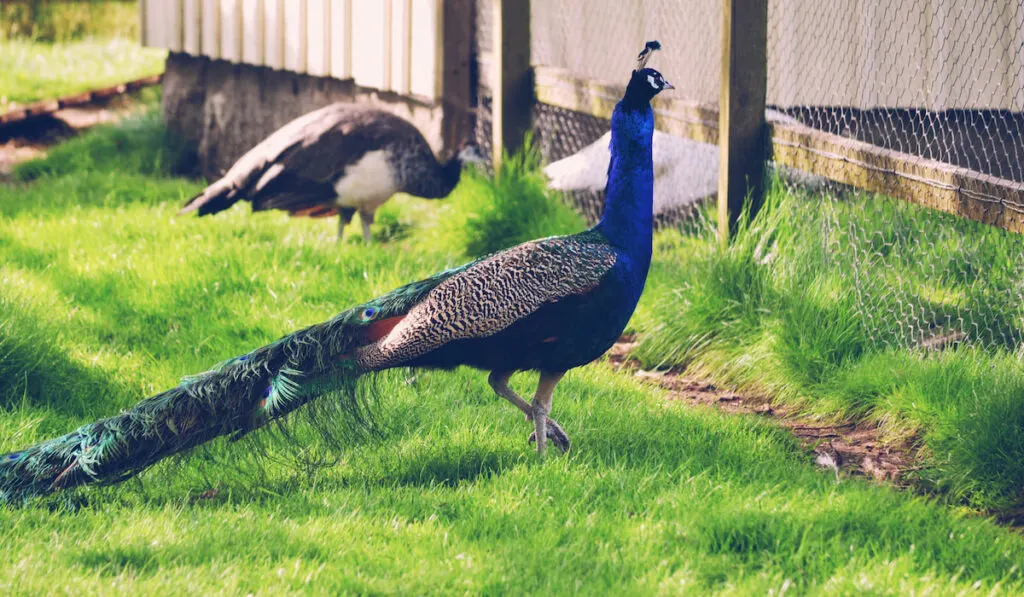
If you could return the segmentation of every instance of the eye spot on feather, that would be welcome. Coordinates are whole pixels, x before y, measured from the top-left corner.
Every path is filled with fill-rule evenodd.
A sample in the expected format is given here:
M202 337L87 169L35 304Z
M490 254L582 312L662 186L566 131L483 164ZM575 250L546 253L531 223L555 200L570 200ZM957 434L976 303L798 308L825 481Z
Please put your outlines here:
M368 322L374 319L379 313L379 309L372 307L368 307L363 310L361 314L361 318L363 322Z
M6 459L9 461L19 460L21 454L19 453L13 453L8 455Z

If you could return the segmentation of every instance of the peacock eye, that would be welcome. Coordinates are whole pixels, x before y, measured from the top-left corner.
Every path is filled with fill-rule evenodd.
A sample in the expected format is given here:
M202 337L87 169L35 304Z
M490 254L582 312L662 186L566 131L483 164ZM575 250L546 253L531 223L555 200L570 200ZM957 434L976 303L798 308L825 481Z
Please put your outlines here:
M373 307L367 307L362 313L362 317L363 321L369 321L373 319L378 313L378 309Z

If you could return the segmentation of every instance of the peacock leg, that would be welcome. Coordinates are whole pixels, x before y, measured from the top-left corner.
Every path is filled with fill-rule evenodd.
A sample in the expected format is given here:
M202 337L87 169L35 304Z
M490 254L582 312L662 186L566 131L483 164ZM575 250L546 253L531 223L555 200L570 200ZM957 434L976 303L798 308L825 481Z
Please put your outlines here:
M339 211L338 238L339 242L342 238L344 229L351 221L356 211L355 209L342 207Z
M535 427L535 431L531 438L536 440L538 455L545 455L547 439L551 439L563 452L569 451L570 443L569 438L561 427L553 420L548 417L552 407L552 398L554 389L566 372L546 372L542 371L539 380L532 405L532 417Z
M512 403L524 413L529 421L532 415L532 409L531 405L518 395L508 386L508 382L514 372L506 372L492 371L488 378L488 382L497 395Z
M526 415L526 420L535 420L535 431L530 437L530 441L535 441L536 435L536 428L535 407L519 396L508 386L508 382L513 372L494 371L489 375L488 381L495 393L517 407ZM557 422L545 416L543 417L546 437L551 439L561 450L567 451L570 445L570 440L561 427ZM547 403L550 411L551 399L551 392L563 374L559 373L551 384L548 394ZM538 386L538 393L544 384L545 374L541 374L541 381Z
M373 210L360 210L360 217L364 240L368 245L371 241L371 234L370 227L374 220L374 214Z

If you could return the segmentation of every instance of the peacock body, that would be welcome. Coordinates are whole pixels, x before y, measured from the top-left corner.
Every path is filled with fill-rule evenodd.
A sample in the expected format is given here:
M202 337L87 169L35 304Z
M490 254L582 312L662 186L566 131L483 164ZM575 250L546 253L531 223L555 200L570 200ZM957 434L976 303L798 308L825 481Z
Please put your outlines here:
M550 416L553 389L567 370L589 363L608 350L624 329L641 295L651 261L653 217L652 97L670 86L657 71L643 66L657 42L649 42L612 117L611 157L604 216L594 228L579 234L531 241L413 283L345 311L326 322L295 332L269 345L230 360L120 414L85 425L67 435L0 457L0 501L14 501L90 482L114 482L130 477L161 459L221 436L239 437L289 413L326 393L356 422L365 421L368 407L357 398L356 383L364 373L402 366L446 369L466 365L490 372L489 382L498 395L518 406L533 423L538 452L543 453L548 439L566 451L570 439ZM529 369L541 372L535 398L530 404L507 386L511 374Z

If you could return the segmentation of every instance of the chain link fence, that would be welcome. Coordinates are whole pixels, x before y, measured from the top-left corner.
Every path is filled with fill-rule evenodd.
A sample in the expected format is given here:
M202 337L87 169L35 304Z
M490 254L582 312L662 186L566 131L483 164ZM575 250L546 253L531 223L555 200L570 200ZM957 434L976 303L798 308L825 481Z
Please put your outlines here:
M773 162L774 194L784 195L793 216L787 225L816 240L823 258L809 277L834 280L852 299L866 331L877 348L935 348L962 343L1020 351L1024 345L1024 236L912 203L938 204L941 193L968 193L949 180L931 175L951 169L960 177L986 176L998 185L1024 183L1024 0L930 0L843 2L808 0L768 0L767 118L770 123L808 128L854 146L855 151L839 156L819 146L798 146L812 156L800 171ZM718 161L715 117L720 89L722 2L718 0L531 1L531 57L539 82L549 70L578 80L620 82L645 39L660 39L665 47L653 62L675 86L671 106L657 105L659 127L680 115L668 113L678 105L695 107L680 118L711 134L657 134L655 142L657 224L714 242L711 202L717 193ZM547 104L541 99L534 108L534 135L552 181L591 222L600 217L607 164L608 112ZM911 164L903 178L919 186L913 198L875 194L894 173L867 158L879 151L889 160ZM475 49L484 70L491 47L490 1L477 0ZM478 109L478 140L490 148L489 92L482 87ZM843 185L813 173L841 172ZM618 98L595 98L591 103L612 102Z

